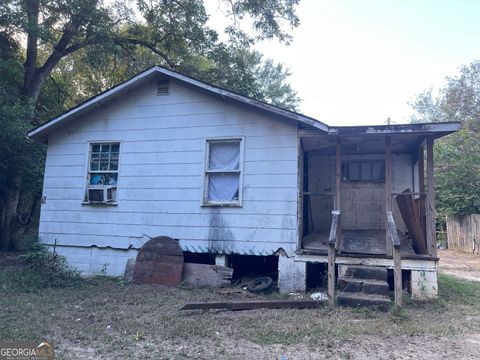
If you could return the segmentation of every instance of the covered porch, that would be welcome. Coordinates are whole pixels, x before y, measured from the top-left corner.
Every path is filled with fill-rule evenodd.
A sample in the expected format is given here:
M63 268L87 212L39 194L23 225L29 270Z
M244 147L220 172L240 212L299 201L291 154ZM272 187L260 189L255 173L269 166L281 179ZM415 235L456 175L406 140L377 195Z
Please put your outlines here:
M433 140L450 132L443 124L342 127L327 135L317 134L307 130L302 131L299 136L300 162L300 191L298 251L303 254L327 254L333 211L341 213L338 225L338 244L337 253L346 256L392 257L392 244L388 237L388 223L387 212L392 212L400 243L401 257L423 259L436 257L433 161Z
M434 140L457 130L458 124L423 124L347 127L334 128L327 134L320 134L306 129L299 132L299 230L296 257L298 261L328 263L328 291L329 303L333 306L336 301L335 289L338 275L343 271L371 273L393 269L395 302L397 307L402 306L403 271L409 271L411 292L416 284L428 283L428 298L436 293L436 271L437 261L433 161L433 148ZM342 301L347 298L364 299L367 294L342 296ZM423 274L428 274L429 279L416 279ZM355 265L371 267L359 270Z

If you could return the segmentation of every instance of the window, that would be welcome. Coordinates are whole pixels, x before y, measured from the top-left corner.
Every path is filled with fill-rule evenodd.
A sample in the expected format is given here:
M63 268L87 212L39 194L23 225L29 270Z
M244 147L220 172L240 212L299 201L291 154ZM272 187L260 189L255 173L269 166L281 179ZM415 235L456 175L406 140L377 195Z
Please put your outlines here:
M243 159L242 152L243 139L224 139L220 140L207 140L205 172L205 184L203 205L241 205L241 194L242 190L241 181L242 163Z
M351 161L342 163L342 180L345 181L373 182L383 182L385 178L385 170L383 161Z
M119 151L120 145L117 141L116 143L91 143L90 147L88 171L88 184L85 199L87 203L109 204L116 203L117 193L118 172L119 162Z

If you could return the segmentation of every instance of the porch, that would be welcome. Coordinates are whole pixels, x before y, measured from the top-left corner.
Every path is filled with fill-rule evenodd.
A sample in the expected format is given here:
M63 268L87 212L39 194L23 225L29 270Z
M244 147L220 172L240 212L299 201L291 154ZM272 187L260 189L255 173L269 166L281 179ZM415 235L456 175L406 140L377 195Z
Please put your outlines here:
M433 161L433 144L435 139L451 132L446 129L436 128L423 125L391 125L374 127L342 127L328 135L321 135L305 130L300 132L299 141L300 165L299 231L296 261L328 263L328 292L330 305L334 305L336 300L335 294L340 268L363 266L393 270L396 307L402 306L401 293L405 285L402 279L402 270L411 275L410 287L415 285L413 279L424 273L431 277L428 283L433 295L436 293L436 271L438 260L436 254Z
M433 141L439 134L414 131L398 131L395 126L388 126L377 132L367 131L367 127L341 128L333 135L316 135L306 132L300 134L299 143L301 155L300 167L299 232L297 248L298 252L321 255L327 253L332 219L332 210L341 214L338 226L338 253L350 256L369 256L391 258L393 253L392 243L388 238L388 227L387 212L392 212L400 244L401 255L410 258L436 257L434 188L433 173Z

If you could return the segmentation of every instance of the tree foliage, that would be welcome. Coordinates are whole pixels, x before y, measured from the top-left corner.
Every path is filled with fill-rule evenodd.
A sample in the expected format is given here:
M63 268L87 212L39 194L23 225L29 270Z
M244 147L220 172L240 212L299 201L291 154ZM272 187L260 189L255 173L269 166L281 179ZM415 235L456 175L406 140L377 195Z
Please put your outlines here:
M462 130L443 139L438 140L435 145L435 168L436 174L435 181L439 214L460 215L475 213L480 213L480 60L466 66L462 66L458 76L449 78L445 87L440 90L439 96L433 97L431 89L419 95L413 104L416 114L411 118L415 122L436 122L457 121L463 124Z
M58 66L60 61L83 49L91 65L100 58L97 53L115 54L129 58L131 63L135 63L136 51L141 46L156 55L155 62L176 69L187 68L186 64L191 64L192 57L202 57L207 59L217 56L223 61L238 61L238 56L225 56L225 52L234 49L246 49L257 40L275 38L287 42L291 39L281 26L285 22L291 26L298 26L298 18L295 14L294 7L299 0L225 0L220 2L229 6L228 15L232 17L234 23L225 29L232 39L230 46L219 42L217 33L207 25L208 17L202 0L137 1L134 7L130 1L103 2L99 0L3 0L0 6L0 30L10 35L26 35L27 42L24 77L22 92L36 103L41 89L54 69ZM248 17L254 27L253 36L241 30L238 24L244 17ZM230 73L224 73L223 77L228 77Z
M43 147L32 143L24 137L27 131L69 107L128 78L147 67L158 64L254 98L294 110L300 100L287 81L289 73L282 65L274 63L250 48L257 40L275 38L287 44L291 39L286 28L298 26L299 21L294 9L299 0L219 0L218 4L226 8L226 16L231 20L225 31L229 39L221 43L218 33L207 25L209 17L202 0L119 0L115 1L87 0L0 0L0 119L1 123L0 142L0 250L10 247L19 227L33 217L40 195ZM249 32L241 28L245 22L253 26Z

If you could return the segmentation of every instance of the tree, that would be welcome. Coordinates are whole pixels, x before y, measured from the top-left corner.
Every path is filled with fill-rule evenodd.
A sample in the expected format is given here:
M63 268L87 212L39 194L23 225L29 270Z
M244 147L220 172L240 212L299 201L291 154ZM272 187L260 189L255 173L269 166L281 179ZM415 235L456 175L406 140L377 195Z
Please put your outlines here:
M74 96L69 95L73 83L64 81L66 77L81 73L95 72L107 64L105 60L119 59L125 68L113 79L123 81L129 70L138 66L137 55L144 60L154 58L156 63L177 70L187 70L203 79L211 79L220 85L236 85L236 90L248 95L258 96L261 100L274 101L293 108L298 101L296 94L283 82L289 74L281 66L268 62L258 65L254 61L261 61L261 55L247 49L258 40L275 38L287 43L290 38L283 25L298 26L298 18L294 11L299 0L220 0L232 22L226 29L230 44L219 43L217 32L207 26L208 16L202 0L137 0L135 6L129 1L104 2L100 0L0 0L0 36L8 56L2 56L2 77L1 82L2 130L6 139L2 139L1 158L2 173L7 175L0 180L0 249L10 248L15 237L15 225L20 218L19 207L29 175L25 169L37 169L39 162L36 156L22 156L26 154L42 154L41 148L30 143L23 137L26 131L80 98L91 96L96 89L92 80L89 89L77 82L78 88L73 90ZM276 96L265 84L256 89L254 77L279 76L278 85L283 87ZM111 85L104 71L96 83L103 90ZM245 16L253 26L253 33L242 31L240 25ZM20 44L24 38L26 46L23 57ZM231 79L236 77L244 82L243 86ZM86 60L83 70L79 59ZM281 99L286 91L288 96Z
M0 238L11 238L15 228L12 224L13 220L23 223L28 223L38 202L40 194L36 192L25 193L23 197L20 196L20 189L39 188L41 181L43 150L41 146L36 146L26 139L25 133L31 128L29 120L30 108L30 101L20 94L22 67L22 59L18 48L13 40L4 34L0 34L0 71L2 78L0 85L0 122L1 128L0 137ZM15 214L15 220L11 214Z
M457 121L463 124L462 130L445 138L438 140L435 145L435 165L436 179L435 183L439 214L444 215L462 215L474 213L480 213L480 79L480 61L476 61L469 65L461 67L459 75L448 79L445 87L441 89L438 97L433 97L431 90L421 93L412 105L416 112L411 119L415 122L434 122Z

